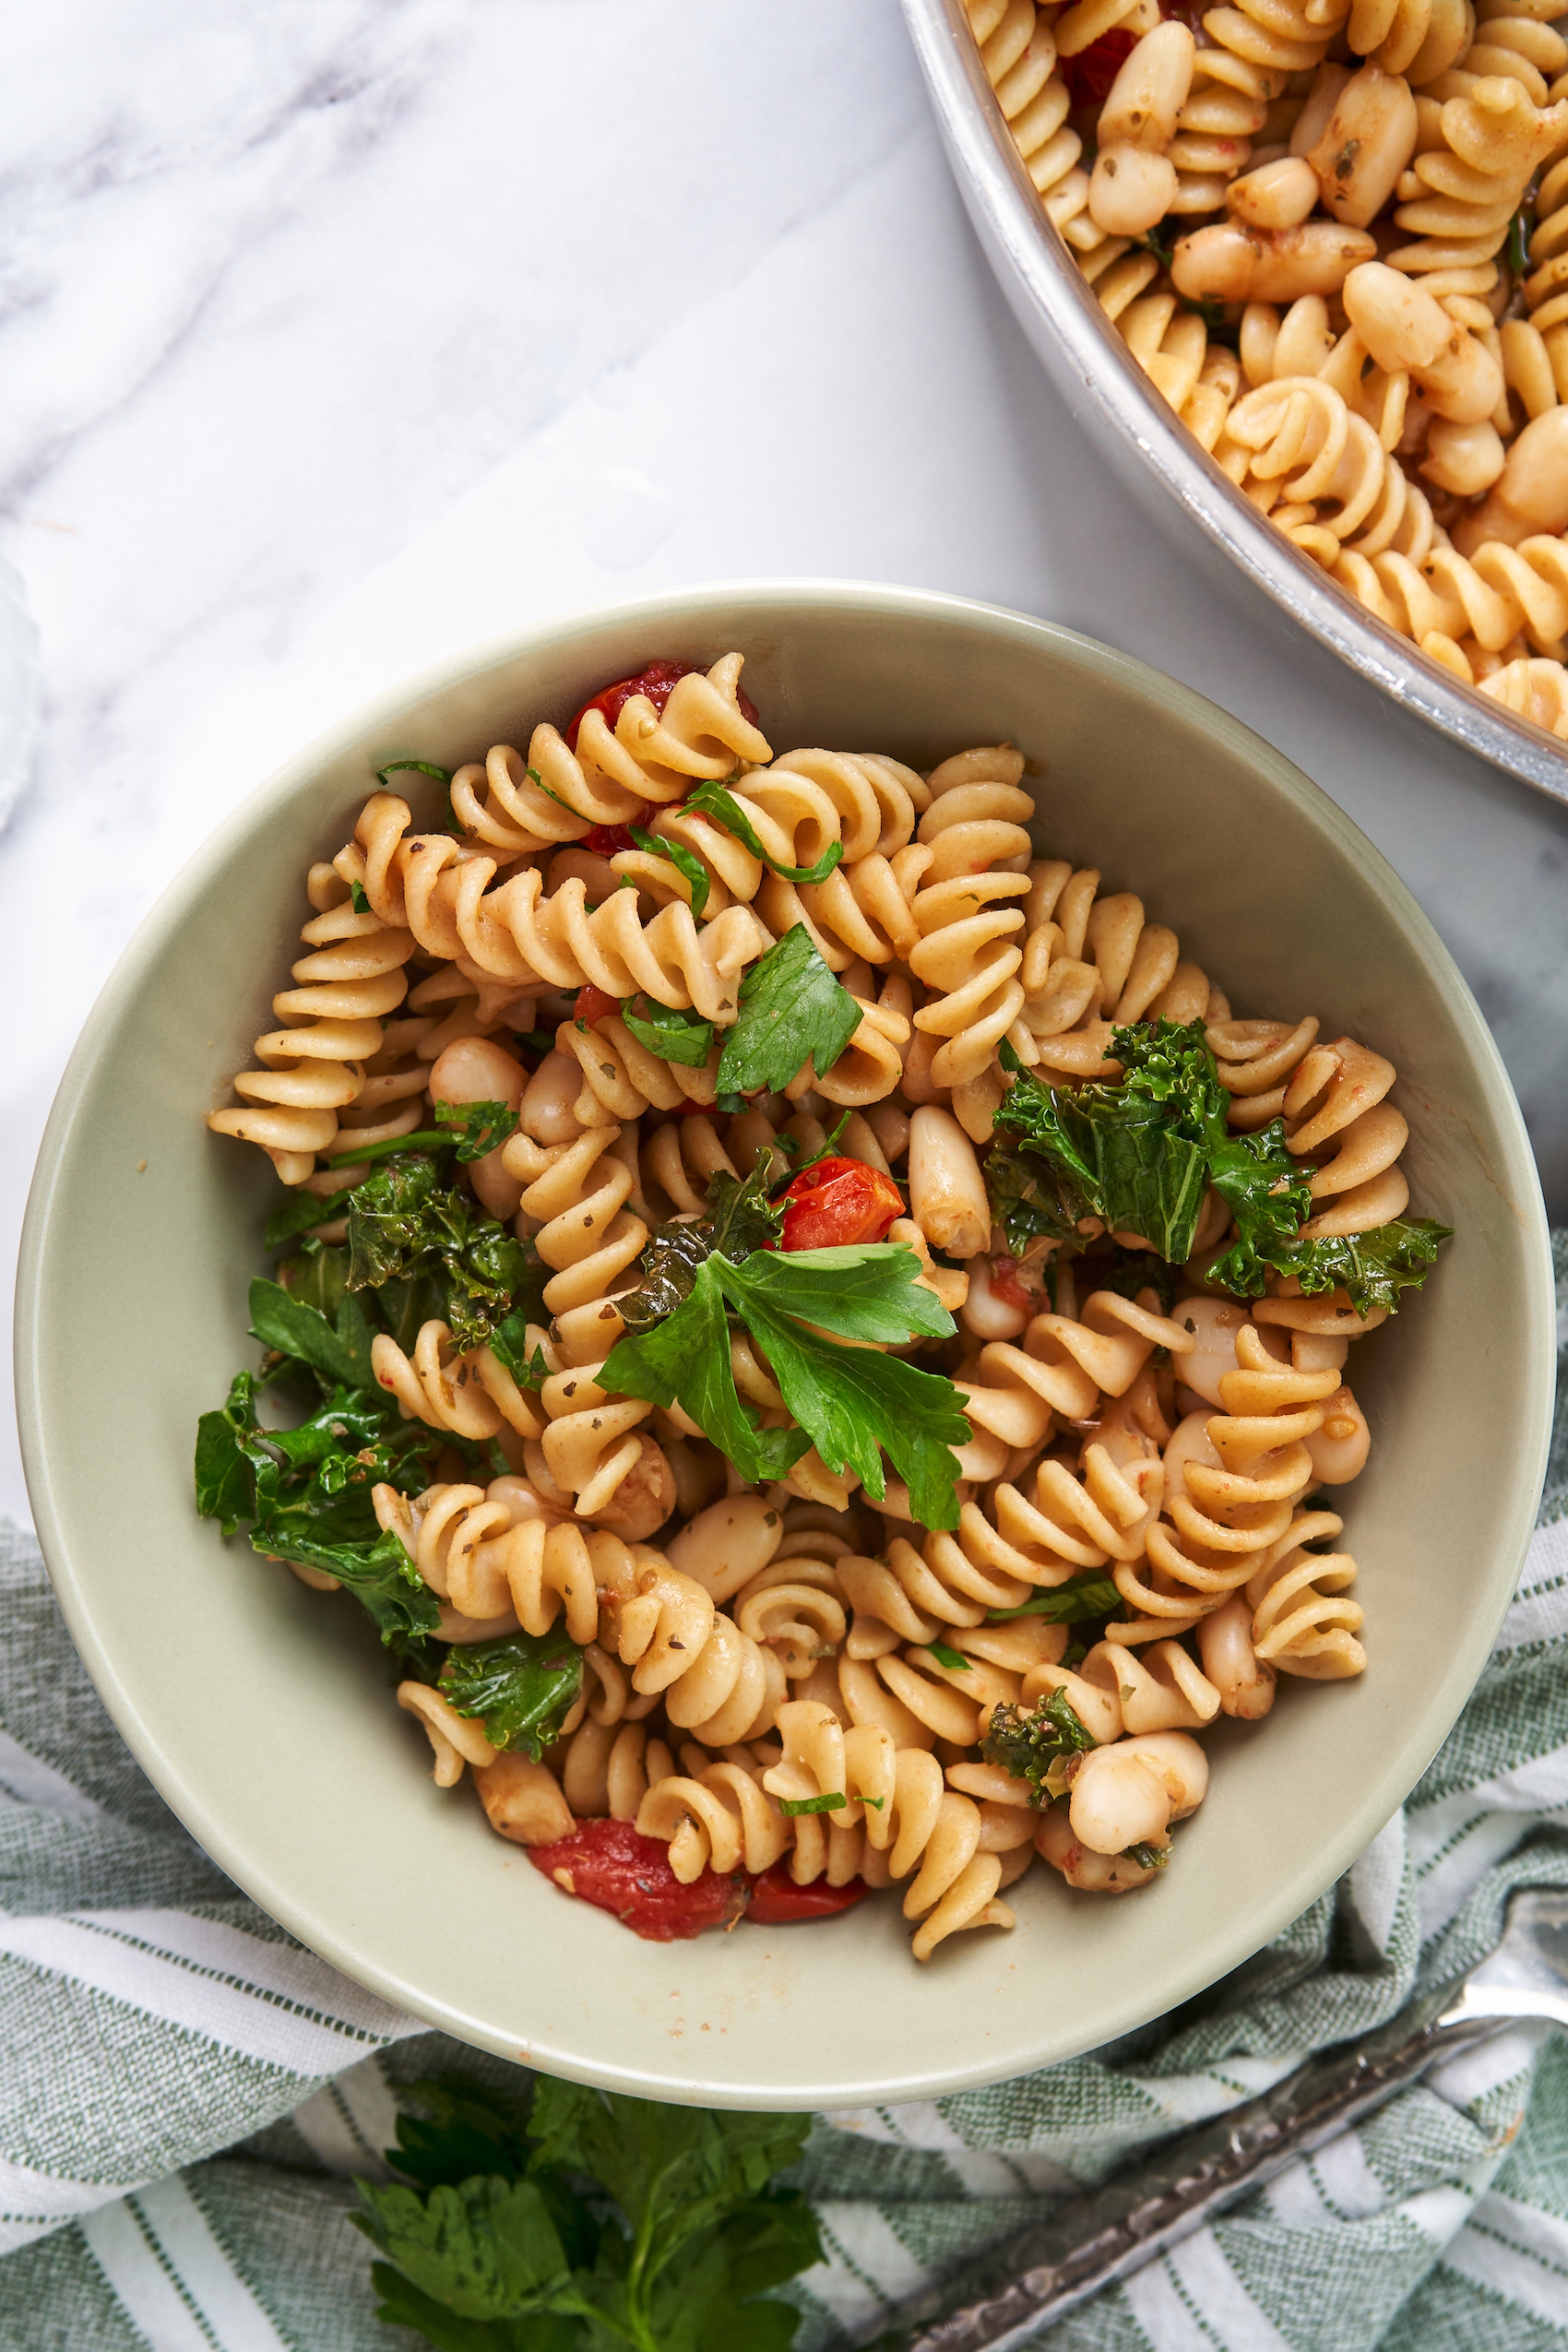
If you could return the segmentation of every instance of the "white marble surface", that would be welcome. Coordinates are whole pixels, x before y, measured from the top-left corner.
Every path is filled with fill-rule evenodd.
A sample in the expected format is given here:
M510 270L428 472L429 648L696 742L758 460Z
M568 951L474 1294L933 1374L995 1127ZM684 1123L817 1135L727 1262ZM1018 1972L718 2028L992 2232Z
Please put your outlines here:
M1453 752L1256 611L1197 585L1099 466L1039 374L977 255L941 156L894 0L267 0L216 12L203 0L55 0L8 23L0 101L2 542L24 576L42 633L49 703L36 783L0 841L0 951L13 1018L0 1070L0 1248L13 1252L38 1137L74 1035L131 929L201 835L279 760L345 708L467 641L552 612L676 584L765 572L871 576L974 594L1082 627L1191 682L1295 757L1361 824L1414 887L1479 995L1530 1115L1555 1211L1568 1210L1568 964L1562 948L1568 813ZM0 1439L0 1511L27 1512L8 1409Z

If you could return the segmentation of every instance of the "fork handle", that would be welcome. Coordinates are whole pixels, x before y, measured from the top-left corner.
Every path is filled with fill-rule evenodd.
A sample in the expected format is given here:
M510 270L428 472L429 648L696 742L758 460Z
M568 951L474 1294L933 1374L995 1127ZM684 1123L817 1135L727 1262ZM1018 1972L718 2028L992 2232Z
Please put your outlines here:
M1130 2176L1059 2205L1045 2218L899 2310L900 2323L918 2327L957 2291L968 2298L960 2308L908 2339L907 2352L1008 2352L1044 2321L1057 2319L1104 2287L1132 2274L1310 2151L1415 2081L1436 2061L1491 2037L1516 2013L1473 2014L1450 1987L1410 2004L1381 2029L1309 2061L1275 2087L1170 2144Z

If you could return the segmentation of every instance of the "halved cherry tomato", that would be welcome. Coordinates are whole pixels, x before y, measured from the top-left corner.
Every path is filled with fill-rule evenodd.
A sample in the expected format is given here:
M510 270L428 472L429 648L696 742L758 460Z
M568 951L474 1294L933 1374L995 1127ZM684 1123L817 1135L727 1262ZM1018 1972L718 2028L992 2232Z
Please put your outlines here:
M678 1881L669 1862L666 1842L640 1835L630 1822L596 1818L581 1821L568 1836L528 1849L530 1862L565 1892L612 1913L645 1941L685 1940L740 1918L746 1907L748 1890L745 1873L722 1877L707 1869L689 1885Z
M573 1018L591 1028L599 1020L619 1011L619 1000L589 982L580 990L574 1003Z
M1137 35L1120 26L1101 35L1075 56L1061 58L1058 65L1075 107L1102 103L1108 97L1118 72L1136 44Z
M893 1222L905 1213L903 1199L891 1177L857 1159L832 1155L805 1170L790 1185L781 1205L785 1210L781 1247L788 1252L882 1241Z
M662 658L648 664L640 673L612 683L586 701L574 717L565 733L568 745L576 751L580 725L590 709L598 709L612 732L625 704L636 695L645 695L660 715L680 678L692 673L696 665ZM758 714L755 707L742 690L736 695L740 708L750 723L755 725Z
M745 1918L761 1926L806 1921L834 1915L853 1907L869 1892L863 1881L858 1877L835 1887L822 1881L801 1886L790 1878L788 1862L780 1861L756 1876Z

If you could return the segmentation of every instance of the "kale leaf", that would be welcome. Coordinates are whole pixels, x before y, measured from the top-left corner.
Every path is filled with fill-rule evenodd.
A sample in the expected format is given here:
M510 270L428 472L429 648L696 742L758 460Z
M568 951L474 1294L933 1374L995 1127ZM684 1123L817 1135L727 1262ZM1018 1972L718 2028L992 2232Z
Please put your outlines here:
M658 1228L642 1253L639 1285L615 1301L628 1331L644 1331L672 1312L690 1295L699 1267L717 1249L736 1261L778 1241L783 1218L767 1200L769 1176L761 1160L742 1181L719 1170L708 1181L706 1212L700 1218L671 1221Z
M984 1759L1032 1786L1031 1803L1038 1806L1063 1790L1063 1766L1073 1754L1089 1750L1097 1744L1081 1721L1062 1687L1053 1688L1031 1711L1008 1703L994 1709L980 1749Z
M1397 1313L1399 1294L1405 1288L1420 1288L1437 1257L1439 1247L1453 1230L1434 1220L1398 1218L1358 1235L1296 1239L1270 1253L1266 1264L1281 1273L1296 1276L1305 1296L1344 1288L1358 1316L1381 1309ZM1211 1277L1245 1297L1262 1290L1265 1266L1256 1261L1236 1267L1240 1244L1215 1265Z
M1042 1238L1056 1241L1076 1239L1077 1220L1087 1213L1081 1192L1052 1161L1025 1149L1018 1141L999 1132L983 1167L993 1224L1001 1228L1010 1254L1022 1260L1032 1243Z
M801 2155L807 2119L723 2113L662 2106L540 2078L527 2124L490 2095L418 2085L413 2095L434 2114L432 2122L401 2116L388 2162L414 2186L361 2184L356 2225L388 2259L372 2268L384 2320L413 2328L445 2352L583 2352L621 2344L640 2352L788 2352L799 2314L785 2302L756 2300L821 2258L820 2239L809 2207L798 2193L771 2187L772 2176Z
M457 1645L449 1650L440 1679L440 1689L458 1715L481 1719L486 1736L497 1749L524 1751L537 1761L560 1734L562 1721L582 1687L582 1652L559 1630L538 1637L521 1632L480 1643Z
M249 1541L257 1552L315 1567L339 1579L366 1608L386 1644L427 1633L439 1624L440 1608L397 1538L380 1529L371 1496L376 1484L408 1485L410 1463L425 1458L422 1485L437 1441L422 1423L399 1423L382 1396L337 1389L306 1420L291 1430L263 1431L256 1418L255 1375L243 1372L233 1382L225 1406L199 1420L195 1467L197 1511L220 1521L225 1537L249 1519Z
M457 1144L457 1160L467 1165L499 1147L517 1130L519 1115L497 1100L464 1102L437 1102L434 1111L438 1128L450 1130Z
M860 1004L840 984L817 950L803 924L796 924L746 974L739 987L739 1016L726 1034L716 1080L719 1094L785 1089L809 1060L817 1076L825 1076L851 1039L862 1017Z
M350 1210L350 1290L436 1277L445 1290L444 1315L457 1350L464 1354L486 1342L511 1312L515 1296L529 1286L537 1257L458 1187L445 1188L435 1161L423 1153L393 1157L352 1194Z

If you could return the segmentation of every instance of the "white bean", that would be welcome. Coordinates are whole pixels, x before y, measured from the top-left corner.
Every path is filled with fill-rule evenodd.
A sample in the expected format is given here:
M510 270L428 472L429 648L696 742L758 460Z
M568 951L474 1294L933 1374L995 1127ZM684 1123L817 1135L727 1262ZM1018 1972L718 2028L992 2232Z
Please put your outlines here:
M1317 177L1311 165L1302 158L1286 157L1257 167L1232 182L1226 193L1226 209L1243 221L1259 229L1273 230L1292 226L1310 218L1319 196Z
M1346 276L1341 292L1347 314L1375 362L1389 372L1406 368L1431 409L1458 423L1477 423L1491 414L1503 392L1501 369L1486 347L1447 315L1434 298L1409 278L1385 265L1370 260Z
M519 1123L524 1133L543 1146L575 1141L581 1132L573 1108L583 1088L582 1074L574 1057L553 1050L543 1059L523 1092L519 1108Z
M960 1313L960 1319L970 1331L986 1341L1014 1338L1024 1331L1030 1319L1030 1309L1017 1306L1000 1295L992 1286L991 1261L983 1255L977 1255L969 1265L969 1286L966 1302Z
M1431 422L1419 472L1440 488L1464 497L1472 497L1490 488L1503 473L1507 452L1491 419L1465 425L1438 415Z
M1163 219L1175 200L1178 184L1176 169L1163 154L1148 152L1128 143L1100 148L1089 180L1088 208L1096 224L1109 235L1141 236Z
M1419 118L1415 101L1404 78L1369 62L1343 85L1321 135L1304 153L1320 186L1324 208L1342 223L1365 228L1393 196L1399 177L1416 149Z
M917 1108L911 1122L909 1152L911 1216L931 1246L956 1259L969 1259L986 1248L990 1239L991 1217L987 1191L973 1145L951 1112L930 1103Z
M1174 249L1170 276L1178 292L1193 300L1291 303L1302 295L1336 293L1354 267L1372 260L1377 248L1370 233L1332 221L1311 220L1279 231L1254 230L1238 221L1210 224L1181 239Z
M1348 1386L1342 1386L1326 1401L1324 1424L1304 1441L1319 1481L1328 1485L1345 1484L1359 1475L1368 1458L1371 1443L1370 1431L1360 1408Z
M1568 529L1568 407L1557 406L1526 423L1508 451L1502 474L1480 508L1456 525L1453 533L1455 545L1468 557L1488 539L1501 540L1512 547L1535 535L1559 536Z
M1194 1336L1194 1351L1180 1360L1179 1375L1182 1384L1217 1408L1222 1403L1218 1384L1223 1375L1237 1369L1236 1334L1250 1320L1247 1309L1235 1302L1208 1297L1195 1297L1178 1301L1172 1319Z
M1277 1678L1273 1666L1257 1658L1252 1642L1253 1610L1243 1594L1238 1594L1199 1622L1197 1636L1204 1671L1220 1693L1221 1705L1226 1715L1243 1720L1256 1720L1268 1712L1275 1700Z

